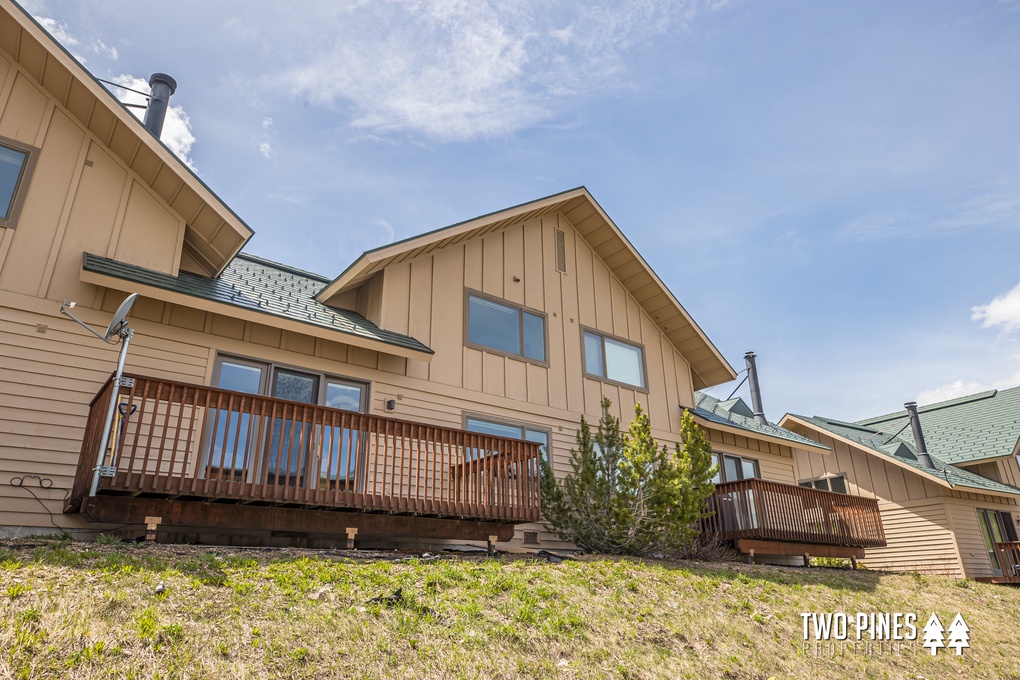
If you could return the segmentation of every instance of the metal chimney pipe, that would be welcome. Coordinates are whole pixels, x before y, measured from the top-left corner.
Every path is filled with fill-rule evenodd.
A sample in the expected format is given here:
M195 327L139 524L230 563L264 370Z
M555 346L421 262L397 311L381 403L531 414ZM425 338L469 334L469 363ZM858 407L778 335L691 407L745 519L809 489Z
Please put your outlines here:
M761 424L769 424L764 415L759 382L756 366L756 356L754 352L748 351L745 355L748 377L753 414L755 421Z
M176 91L177 85L175 79L164 73L155 73L150 76L149 82L151 93L143 122L146 128L158 138L160 137L169 103L170 96Z
M916 402L908 402L904 404L909 416L910 423L917 452L918 461L925 467L932 469L936 469L934 463L927 450L918 414Z

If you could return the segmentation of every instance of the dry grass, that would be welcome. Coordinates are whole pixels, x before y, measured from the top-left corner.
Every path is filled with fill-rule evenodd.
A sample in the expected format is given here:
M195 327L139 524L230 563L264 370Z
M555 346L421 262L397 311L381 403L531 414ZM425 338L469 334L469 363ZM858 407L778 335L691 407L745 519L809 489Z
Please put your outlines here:
M594 558L556 564L519 559L444 558L436 561L363 559L299 550L270 552L89 544L34 540L30 545L0 544L0 677L123 678L420 677L857 678L1016 678L1020 645L1016 635L1020 593L1011 589L930 576L727 564L643 562ZM924 616L937 611L944 622L961 610L971 627L971 648L960 657L942 652L935 658L919 647L901 654L818 656L804 649L800 611L912 611ZM370 598L391 593L402 588L400 603L369 603ZM161 580L167 591L154 594Z

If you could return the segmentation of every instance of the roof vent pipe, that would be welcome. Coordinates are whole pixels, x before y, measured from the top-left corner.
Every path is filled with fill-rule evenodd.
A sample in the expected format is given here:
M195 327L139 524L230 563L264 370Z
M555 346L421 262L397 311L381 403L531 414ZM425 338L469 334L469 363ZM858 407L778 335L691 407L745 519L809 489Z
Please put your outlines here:
M155 73L150 76L149 82L151 93L144 118L144 126L158 138L160 138L171 95L176 91L177 85L175 79L168 75L161 73Z
M744 356L747 367L749 388L752 404L753 416L756 422L767 426L768 422L764 415L760 389L756 366L756 354L752 351L748 351Z
M916 402L908 402L904 405L908 413L913 436L917 453L918 462L925 467L932 469L936 469L933 461L927 451L925 442L918 414Z

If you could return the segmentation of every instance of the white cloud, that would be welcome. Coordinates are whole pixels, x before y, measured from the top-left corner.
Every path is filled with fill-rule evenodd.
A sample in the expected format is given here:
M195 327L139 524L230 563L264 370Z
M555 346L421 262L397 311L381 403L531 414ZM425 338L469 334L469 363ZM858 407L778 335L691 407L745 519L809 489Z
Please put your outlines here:
M271 159L275 154L269 139L273 122L272 117L265 117L262 121L262 139L253 138L251 142L253 146L256 146L261 154L266 159Z
M857 240L874 240L891 237L927 237L953 234L983 228L1007 228L1016 229L1020 224L1020 180L998 182L987 190L960 201L919 206L908 212L864 215L844 226L841 231L842 235Z
M981 322L983 328L1001 327L1004 333L1010 333L1020 329L1020 282L1015 287L984 305L979 305L972 308L972 320Z
M34 17L44 29L48 32L82 64L86 63L86 58L73 49L79 45L79 40L69 32L67 25L52 18L34 15Z
M390 222L382 218L377 218L376 223L384 233L384 245L393 242L395 234L394 228Z
M985 391L990 388L977 381L972 381L956 380L956 381L927 390L920 392L915 399L917 403L923 405L935 403L969 395Z
M318 32L304 37L306 45L324 44L318 52L269 76L270 84L313 103L341 107L351 115L351 125L375 134L412 133L444 141L503 136L553 118L563 98L628 88L628 55L641 44L667 32L686 29L696 16L707 11L698 0L582 3L571 0L549 0L472 2L465 0L425 0L413 3L386 0L378 2L356 2L308 20Z
M119 57L118 51L115 47L106 45L102 40L96 39L90 44L89 48L95 53L107 56L112 60L117 60Z
M197 169L189 155L192 147L196 140L191 129L190 118L181 106L170 106L167 111L161 136L162 142L190 168L197 173ZM130 75L119 75L111 80L126 87L143 92L150 90L147 80ZM124 103L145 105L147 101L143 95L118 88L112 88L113 93ZM144 109L133 107L129 109L140 120L144 119Z

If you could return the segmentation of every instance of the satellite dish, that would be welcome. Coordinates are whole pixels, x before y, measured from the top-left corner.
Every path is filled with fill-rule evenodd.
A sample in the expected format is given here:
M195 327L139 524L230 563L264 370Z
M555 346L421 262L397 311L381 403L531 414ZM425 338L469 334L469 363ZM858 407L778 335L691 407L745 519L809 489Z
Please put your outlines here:
M138 293L132 293L124 300L118 308L111 321L104 336L104 340L108 341L113 337L121 332L127 324L126 318L138 296Z

